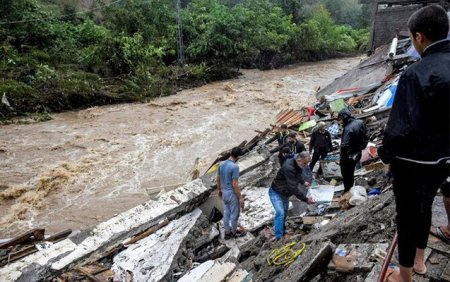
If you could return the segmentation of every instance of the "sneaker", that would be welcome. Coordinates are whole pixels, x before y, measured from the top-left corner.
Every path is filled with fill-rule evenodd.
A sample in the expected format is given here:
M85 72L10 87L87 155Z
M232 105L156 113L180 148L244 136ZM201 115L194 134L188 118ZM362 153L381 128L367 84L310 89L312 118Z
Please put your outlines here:
M235 231L237 232L233 234L233 237L236 238L246 236L247 233L239 230L237 231Z
M232 236L231 232L225 232L224 239L224 240L228 240L234 237Z

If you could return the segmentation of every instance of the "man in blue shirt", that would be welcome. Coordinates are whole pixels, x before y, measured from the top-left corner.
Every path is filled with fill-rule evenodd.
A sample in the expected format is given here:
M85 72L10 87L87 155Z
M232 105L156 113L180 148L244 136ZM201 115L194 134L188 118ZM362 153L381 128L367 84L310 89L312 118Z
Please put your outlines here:
M231 156L226 160L220 163L217 176L217 183L219 194L223 199L224 203L224 211L223 220L225 232L225 240L229 239L233 237L240 237L245 235L246 233L237 230L238 224L238 220L240 213L240 209L244 209L244 199L241 194L238 181L239 177L239 167L236 162L242 153L240 147L236 147L231 150Z

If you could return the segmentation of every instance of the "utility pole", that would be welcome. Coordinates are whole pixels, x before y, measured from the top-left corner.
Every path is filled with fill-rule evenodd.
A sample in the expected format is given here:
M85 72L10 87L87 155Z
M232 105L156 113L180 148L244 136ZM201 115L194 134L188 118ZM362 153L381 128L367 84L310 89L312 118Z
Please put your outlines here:
M184 54L184 49L182 28L181 9L180 0L175 0L176 2L176 20L177 26L176 30L177 34L177 48L178 60L181 65L184 65L185 61Z

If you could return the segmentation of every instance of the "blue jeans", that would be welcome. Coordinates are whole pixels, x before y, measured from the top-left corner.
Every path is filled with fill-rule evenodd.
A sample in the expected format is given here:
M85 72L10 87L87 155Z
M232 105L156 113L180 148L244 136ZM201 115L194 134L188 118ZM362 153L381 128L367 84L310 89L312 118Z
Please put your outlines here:
M235 191L230 191L224 190L223 193L224 209L223 220L225 232L234 234L237 230L238 220L240 213L240 204L238 198L234 192Z
M284 236L285 232L285 222L288 210L289 204L289 198L280 194L276 193L270 186L269 192L269 196L273 206L275 210L275 217L274 224L275 232L275 236L277 240L282 238Z

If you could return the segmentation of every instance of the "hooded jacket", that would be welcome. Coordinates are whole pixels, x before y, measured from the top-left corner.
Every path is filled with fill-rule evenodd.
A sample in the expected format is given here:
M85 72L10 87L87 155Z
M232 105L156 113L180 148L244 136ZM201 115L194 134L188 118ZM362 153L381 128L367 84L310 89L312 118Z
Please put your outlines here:
M291 158L286 160L282 167L279 170L276 176L273 181L271 186L274 191L286 197L294 195L299 199L303 201L307 201L306 193L307 193L306 189L302 186L305 182L302 176L302 170L297 164L294 158Z
M418 163L429 164L444 162L450 159L450 85L450 40L444 40L428 47L422 55L422 59L408 67L400 78L390 115L384 134L383 145L379 148L378 153L384 163L391 163L395 158Z
M351 115L347 114L343 114L339 113L343 119L344 127L341 139L341 159L348 159L352 155L359 154L366 147L368 142L367 133L367 129L365 124L362 120L354 119Z

